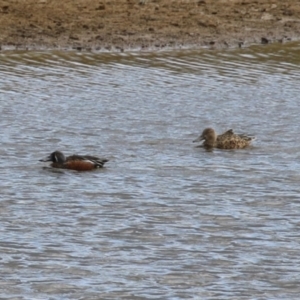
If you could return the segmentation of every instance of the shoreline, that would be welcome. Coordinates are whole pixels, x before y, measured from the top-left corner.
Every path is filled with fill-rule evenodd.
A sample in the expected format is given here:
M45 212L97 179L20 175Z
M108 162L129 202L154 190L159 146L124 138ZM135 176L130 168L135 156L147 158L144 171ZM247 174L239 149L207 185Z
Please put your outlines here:
M241 48L261 44L282 43L300 40L300 3L295 0L287 0L283 3L278 0L167 0L104 0L100 1L88 0L32 0L0 0L0 51L15 50L47 50L109 52L129 52L192 49L224 49Z

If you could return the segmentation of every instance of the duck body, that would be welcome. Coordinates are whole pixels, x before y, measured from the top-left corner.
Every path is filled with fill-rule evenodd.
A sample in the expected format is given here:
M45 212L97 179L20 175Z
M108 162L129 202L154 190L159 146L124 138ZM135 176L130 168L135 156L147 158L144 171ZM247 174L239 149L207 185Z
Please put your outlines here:
M89 171L98 168L102 168L107 161L108 163L108 159L103 159L95 156L87 155L73 155L66 157L65 157L63 153L59 151L53 151L49 156L44 159L39 160L44 162L51 161L51 167L56 168L69 169L79 171Z
M203 140L204 140L202 146L206 148L233 149L241 149L245 148L250 145L252 140L254 140L254 137L252 137L242 134L235 134L232 129L229 130L218 136L213 128L207 128L205 129L204 129L201 135L195 140L192 142L199 142Z

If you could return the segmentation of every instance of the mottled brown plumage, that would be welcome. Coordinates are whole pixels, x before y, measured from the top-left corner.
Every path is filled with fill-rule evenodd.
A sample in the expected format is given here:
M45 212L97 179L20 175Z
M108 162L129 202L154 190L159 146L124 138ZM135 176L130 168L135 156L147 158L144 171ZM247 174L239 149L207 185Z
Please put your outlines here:
M232 149L241 149L246 147L250 145L251 141L255 138L248 136L239 134L235 134L232 129L229 130L218 136L213 128L206 128L199 137L195 140L192 142L199 142L203 140L204 140L202 146L206 148Z

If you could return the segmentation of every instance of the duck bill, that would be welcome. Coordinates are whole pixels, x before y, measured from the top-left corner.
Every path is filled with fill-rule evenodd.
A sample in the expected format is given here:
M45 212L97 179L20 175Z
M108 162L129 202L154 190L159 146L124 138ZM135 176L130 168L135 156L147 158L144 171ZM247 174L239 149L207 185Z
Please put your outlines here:
M199 142L203 140L203 139L202 135L197 138L198 139L193 140L194 144L196 142Z
M48 156L44 158L39 160L39 161L43 162L47 162L52 161L51 155Z

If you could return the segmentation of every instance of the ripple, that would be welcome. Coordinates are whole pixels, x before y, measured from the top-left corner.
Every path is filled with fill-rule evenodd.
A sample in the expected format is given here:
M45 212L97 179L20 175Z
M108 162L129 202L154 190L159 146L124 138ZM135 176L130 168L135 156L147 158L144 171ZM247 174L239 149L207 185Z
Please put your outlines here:
M0 80L2 163L0 170L2 176L0 202L2 237L1 243L1 297L19 299L63 299L117 299L248 299L250 294L255 298L298 299L299 289L298 237L299 181L298 127L299 105L299 43L225 51L197 51L108 54L61 52L0 52ZM214 126L218 132L231 128L239 132L257 135L253 147L239 151L207 151L193 146L192 141L206 126ZM69 154L75 153L100 155L109 159L105 169L87 173L51 169L37 160L57 149Z

